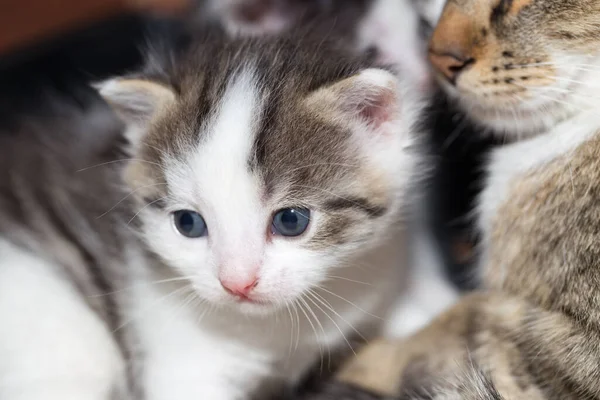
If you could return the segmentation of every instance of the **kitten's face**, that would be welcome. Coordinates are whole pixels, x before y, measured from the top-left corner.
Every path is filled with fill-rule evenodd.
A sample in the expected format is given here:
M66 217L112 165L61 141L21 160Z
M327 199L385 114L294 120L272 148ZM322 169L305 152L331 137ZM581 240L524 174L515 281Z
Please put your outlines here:
M128 172L128 180L143 202L140 214L145 238L151 249L179 274L186 277L199 297L213 304L231 306L245 313L263 313L292 303L300 296L325 281L329 275L339 275L351 259L376 243L396 223L402 194L408 181L411 163L405 148L409 143L408 126L395 93L396 84L392 75L382 70L370 70L314 90L285 81L295 77L257 77L256 70L251 66L242 68L219 84L204 81L202 87L184 87L179 95L174 95L166 88L144 81L118 81L105 87L103 93L114 105L117 91L138 90L149 84L163 99L145 132L136 157L145 161L132 164Z
M600 0L449 0L430 43L430 60L438 70L440 80L449 93L454 96L472 117L499 133L520 135L535 134L587 107L600 103L594 93L600 84Z

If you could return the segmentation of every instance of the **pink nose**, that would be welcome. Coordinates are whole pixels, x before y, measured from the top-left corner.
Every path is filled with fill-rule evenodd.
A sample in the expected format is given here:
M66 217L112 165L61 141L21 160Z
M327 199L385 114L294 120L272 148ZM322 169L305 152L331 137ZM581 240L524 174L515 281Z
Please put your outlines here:
M247 280L230 280L220 279L220 282L224 289L230 294L242 297L248 297L249 293L258 285L258 277L254 277Z

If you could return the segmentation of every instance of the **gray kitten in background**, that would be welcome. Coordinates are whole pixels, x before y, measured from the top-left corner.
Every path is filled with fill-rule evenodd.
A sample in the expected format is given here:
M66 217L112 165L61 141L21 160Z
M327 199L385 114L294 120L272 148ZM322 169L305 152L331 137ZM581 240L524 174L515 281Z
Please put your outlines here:
M404 274L403 213L418 158L410 149L416 142L413 125L421 103L415 93L388 71L343 51L334 43L307 35L258 40L226 38L218 32L193 34L177 44L166 40L151 51L145 71L102 83L98 90L126 124L123 128L112 113L97 99L87 111L52 94L42 101L42 110L15 114L0 134L0 319L0 398L13 399L242 399L265 387L265 381L297 382L319 358L326 367L328 352L349 345L349 335L376 335L396 305Z

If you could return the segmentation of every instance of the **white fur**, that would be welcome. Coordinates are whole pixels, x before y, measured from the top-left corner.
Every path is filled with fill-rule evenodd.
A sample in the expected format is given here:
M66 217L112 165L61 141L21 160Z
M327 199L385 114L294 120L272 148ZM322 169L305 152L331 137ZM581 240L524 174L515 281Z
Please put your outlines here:
M189 282L151 283L167 279L177 279L169 270L140 268L138 278L148 284L136 286L136 302L131 310L145 352L144 383L149 400L194 399L228 400L240 398L256 387L263 378L281 378L289 382L297 381L308 367L321 357L326 369L329 349L350 345L345 338L358 332L377 332L396 302L404 278L406 253L401 232L392 216L368 234L371 243L358 247L351 245L316 251L303 246L320 222L319 210L313 210L310 229L301 237L289 239L275 236L267 239L273 212L289 205L286 199L263 199L259 178L248 169L249 155L262 105L251 69L247 69L231 82L212 119L203 126L203 141L183 159L173 160L165 167L171 193L167 202L169 210L188 209L197 211L206 219L209 236L195 239L185 238L175 230L169 212L145 209L143 215L145 238L152 249ZM363 143L365 162L385 173L395 189L393 209L398 212L413 168L413 159L406 151L413 139L408 133L416 110L414 100L398 97L399 119L389 120L384 130L392 135L380 135L356 128L356 139ZM260 282L250 296L261 303L242 303L220 286L219 277L246 280L256 273ZM370 70L360 75L357 84L388 85L391 74Z
M58 266L29 253L0 238L0 378L0 398L10 400L107 400L111 392L123 384L124 365L118 349L104 323L88 308L74 288L59 272Z
M508 200L510 186L518 177L530 172L559 157L567 155L597 132L600 125L600 117L595 109L594 111L586 111L568 120L557 125L549 131L536 137L499 148L492 153L488 170L488 176L485 188L480 197L479 214L479 227L483 235L483 246L484 252L480 262L482 266L487 264L487 257L485 250L487 249L494 220L498 215L498 207Z
M528 89L519 95L514 95L500 104L494 99L491 104L489 98L483 96L483 90L473 91L469 83L464 83L469 87L463 88L463 79L458 79L457 88L442 80L440 82L450 96L456 99L475 121L497 136L519 139L535 136L553 130L556 125L573 117L583 111L597 110L600 106L600 98L597 93L600 88L600 54L581 54L577 51L558 49L547 49L552 56L549 61L541 64L553 67L554 71L547 74L552 83L536 86L532 84L514 82L515 86Z

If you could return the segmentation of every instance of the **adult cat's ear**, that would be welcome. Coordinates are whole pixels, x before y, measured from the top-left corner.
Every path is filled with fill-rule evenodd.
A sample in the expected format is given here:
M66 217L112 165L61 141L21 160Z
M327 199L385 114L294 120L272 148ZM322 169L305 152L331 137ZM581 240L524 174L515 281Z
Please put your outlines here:
M307 105L319 113L342 123L351 123L365 125L370 129L386 133L388 126L400 117L400 103L397 78L390 72L380 69L371 68L362 71L358 74L331 85L319 89L309 95L307 99Z
M175 102L176 98L176 94L170 87L153 81L140 79L114 78L94 85L100 94L122 120L126 123L127 127L126 133L127 137L135 147L145 133L148 125L155 116L162 112Z

